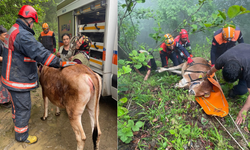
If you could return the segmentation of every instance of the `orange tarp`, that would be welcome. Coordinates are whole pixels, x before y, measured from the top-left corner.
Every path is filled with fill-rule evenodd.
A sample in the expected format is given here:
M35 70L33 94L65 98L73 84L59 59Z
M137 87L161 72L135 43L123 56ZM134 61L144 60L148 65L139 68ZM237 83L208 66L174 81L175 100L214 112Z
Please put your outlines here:
M213 84L213 90L210 95L210 97L206 98L202 96L203 97L195 97L195 99L200 105L202 107L206 114L216 116L223 117L227 115L229 111L228 104L226 99L221 88L220 84L213 78L214 74L212 76L207 79Z

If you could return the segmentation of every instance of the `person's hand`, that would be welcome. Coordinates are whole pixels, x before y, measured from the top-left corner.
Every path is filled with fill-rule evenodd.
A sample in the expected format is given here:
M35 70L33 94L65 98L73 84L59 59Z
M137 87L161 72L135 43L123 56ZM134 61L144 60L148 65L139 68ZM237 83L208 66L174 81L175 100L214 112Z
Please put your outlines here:
M56 52L56 48L54 48L53 51L54 54Z
M62 68L74 65L78 64L75 62L63 61L61 62L60 63L60 67Z
M190 56L189 58L188 56L187 61L187 63L192 65L193 61Z
M60 57L60 52L57 52L56 56L59 57Z
M208 70L206 74L208 77L212 75L211 69L209 70Z
M148 79L148 75L147 74L144 78L144 82L145 81Z
M73 57L72 55L69 59L69 61L72 61Z
M247 113L247 110L246 110L242 108L238 115L236 119L236 122L239 126L242 122L242 120L244 124L245 122L246 117Z
M211 67L212 68L215 64L212 64Z

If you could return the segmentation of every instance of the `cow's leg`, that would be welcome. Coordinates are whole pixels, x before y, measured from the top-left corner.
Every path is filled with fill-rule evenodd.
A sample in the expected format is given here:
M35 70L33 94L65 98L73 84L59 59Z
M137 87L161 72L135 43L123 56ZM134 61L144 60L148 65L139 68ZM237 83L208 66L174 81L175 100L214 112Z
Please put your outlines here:
M188 84L185 78L184 78L181 80L177 83L176 82L175 88L187 88L188 86Z
M59 107L56 107L56 114L54 115L59 116L60 116L60 111Z
M184 63L180 64L180 65L169 68L165 68L161 67L156 71L160 73L164 71L168 71L173 72L171 71L176 70L182 68L182 66L185 64Z
M43 121L47 119L48 113L48 97L43 97L44 101L44 114L42 118L41 116L41 120L43 120Z
M182 72L178 70L172 70L169 72L175 73L181 75L182 75Z
M94 149L97 150L99 149L99 145L101 133L99 122L99 100L100 99L96 100L94 99L95 98L91 99L87 105L87 109L89 113L91 122L92 133L92 137L94 145Z
M66 106L66 110L68 114L72 128L75 133L77 142L77 150L83 150L86 139L86 136L82 126L81 119L82 114L85 108L85 106L82 106L82 103L78 104L75 104L75 106L71 108L67 107ZM80 106L81 108L78 107Z

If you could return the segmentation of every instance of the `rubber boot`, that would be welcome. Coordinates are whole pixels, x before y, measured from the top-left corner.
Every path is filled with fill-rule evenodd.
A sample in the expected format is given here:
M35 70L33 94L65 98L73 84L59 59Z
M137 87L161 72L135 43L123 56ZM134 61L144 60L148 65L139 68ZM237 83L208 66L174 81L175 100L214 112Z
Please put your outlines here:
M38 140L37 136L33 136L29 135L28 137L24 142L28 144L33 144L37 142Z

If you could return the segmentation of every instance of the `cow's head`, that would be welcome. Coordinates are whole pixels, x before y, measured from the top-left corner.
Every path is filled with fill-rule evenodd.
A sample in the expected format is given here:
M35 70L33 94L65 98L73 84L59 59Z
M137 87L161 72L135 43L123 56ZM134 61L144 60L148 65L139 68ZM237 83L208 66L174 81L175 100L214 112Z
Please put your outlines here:
M204 80L194 82L190 85L189 89L189 93L190 95L201 96L208 97L210 96L210 92L213 90L213 86L211 82L208 81L208 79L204 79Z

